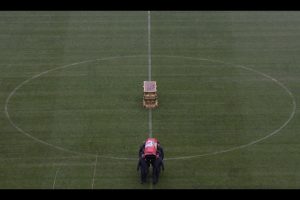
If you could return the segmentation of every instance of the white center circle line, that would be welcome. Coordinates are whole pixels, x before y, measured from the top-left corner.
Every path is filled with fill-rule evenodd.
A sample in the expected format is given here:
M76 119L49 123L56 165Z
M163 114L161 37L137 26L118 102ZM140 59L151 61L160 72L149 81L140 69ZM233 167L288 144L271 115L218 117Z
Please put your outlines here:
M266 74L248 67L241 65L232 64L217 60L201 58L189 57L183 56L161 55L152 55L152 57L173 58L178 58L194 60L199 60L230 65L233 67L240 68L247 70L265 77L276 83L279 86L289 95L292 101L293 107L288 119L277 129L263 137L250 142L249 143L230 148L209 153L201 154L187 156L173 157L163 159L165 160L170 160L187 159L206 156L215 155L232 151L248 147L252 145L262 141L280 132L283 128L287 126L289 122L293 119L296 109L296 103L295 98L293 94L286 86L276 79ZM22 87L29 82L50 72L71 67L77 66L81 64L92 62L107 60L111 60L123 58L127 58L148 57L148 55L130 55L126 56L119 56L102 58L83 61L70 64L54 68L40 73L31 77L22 82L14 88L8 96L5 103L4 111L7 118L13 127L21 133L34 140L40 143L51 147L59 150L74 154L85 156L96 156L102 158L114 159L121 160L137 160L137 158L119 157L114 156L100 155L89 153L85 153L67 149L65 148L48 143L45 141L37 138L33 136L16 125L11 118L9 114L8 107L9 102L13 95Z

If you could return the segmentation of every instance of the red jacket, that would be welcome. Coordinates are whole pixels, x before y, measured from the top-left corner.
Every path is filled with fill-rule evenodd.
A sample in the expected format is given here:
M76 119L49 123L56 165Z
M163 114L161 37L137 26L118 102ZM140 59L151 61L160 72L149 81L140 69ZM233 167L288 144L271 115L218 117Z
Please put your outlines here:
M147 155L156 155L157 153L157 139L155 138L149 138L145 141L145 145L144 154Z

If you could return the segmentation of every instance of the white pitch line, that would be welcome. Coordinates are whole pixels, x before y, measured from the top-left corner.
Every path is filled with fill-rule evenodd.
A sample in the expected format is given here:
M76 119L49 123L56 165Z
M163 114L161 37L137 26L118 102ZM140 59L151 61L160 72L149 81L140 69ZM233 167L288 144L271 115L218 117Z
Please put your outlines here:
M151 189L153 189L153 185L152 180L150 186L149 184L149 189L153 190Z
M152 12L148 11L148 80L151 81L151 13Z
M41 156L39 157L14 157L4 158L0 158L0 161L7 161L22 160L28 160L41 159L45 159L45 158L45 157L41 157ZM87 157L79 156L63 156L61 157L47 157L46 159L49 160L51 160L56 159L54 160L61 159L70 159L68 158L74 159L72 158L76 159L80 159L85 158Z
M151 13L152 12L148 11L148 80L151 81L151 75L152 71L151 64ZM152 111L150 108L149 111L148 121L149 127L149 137L151 138L153 134L152 133ZM154 188L153 187L152 182L150 185L150 189Z
M69 68L81 64L98 61L109 60L117 59L122 58L130 58L145 57L148 55L129 55L127 56L118 56L110 57L95 59L87 60L73 63L47 70L40 73L31 77L31 78L25 80L15 87L8 96L5 103L4 111L6 115L7 118L11 124L16 130L30 138L35 141L40 143L65 152L81 155L90 156L94 157L97 154L79 152L77 151L71 150L51 144L44 141L33 136L16 125L10 117L8 110L8 105L10 100L15 93L22 87L29 82L42 76L49 73L57 70ZM136 160L136 158L127 158L111 156L100 155L99 157L111 159L126 160Z
M151 69L152 71L151 66L151 13L152 12L148 11L148 80L151 81ZM149 137L152 137L152 111L153 110L149 109L148 121L149 127Z
M150 108L149 111L148 121L149 127L149 137L152 137L152 111Z
M10 100L15 93L22 87L29 82L42 76L46 74L57 70L69 68L81 64L92 62L107 60L111 60L123 58L131 58L146 57L149 55L129 55L125 56L119 56L102 58L82 61L54 68L40 73L22 82L14 88L8 96L5 103L4 110L7 118L11 124L16 130L30 138L35 141L48 146L62 151L71 153L83 156L95 156L97 154L79 152L54 145L46 142L33 136L16 125L10 117L8 110L8 105ZM165 160L170 160L189 159L198 157L209 156L230 152L235 150L239 150L245 148L262 141L280 132L284 128L288 125L295 115L297 106L295 97L291 91L282 83L276 79L266 74L248 67L241 65L231 64L234 67L241 68L256 73L269 79L285 90L290 97L292 101L293 106L292 111L287 121L278 128L264 137L258 139L246 144L231 148L214 152L203 154L194 155L188 156L165 158ZM156 57L167 58L174 58L189 59L193 60L214 62L219 63L226 64L230 64L222 61L212 59L192 57L185 56L163 55L152 55ZM122 160L127 160L136 161L135 157L130 158L126 157L117 157L113 156L97 155L102 158ZM0 160L6 160L6 158L0 158Z
M230 152L235 150L239 150L260 142L276 134L286 127L288 123L292 120L295 114L297 105L296 102L295 98L292 92L282 83L276 79L264 73L254 69L241 65L231 64L232 66L237 68L241 68L261 75L273 81L274 82L286 91L292 100L293 107L290 115L287 121L277 129L267 135L263 137L250 142L246 144L241 145L227 149L203 154L187 156L166 158L165 160L170 160L189 159L199 157L209 156L224 153ZM192 57L181 56L179 57L184 58L198 60L204 60L225 64L230 64L219 60L207 59L194 58ZM177 57L175 56L165 56L168 57Z
M91 166L95 164L93 163L85 163L83 160L82 162L72 163L51 163L37 164L39 163L33 164L20 164L18 165L24 167L22 168L28 167L26 168L35 167L42 167L55 166L59 167L70 166Z
M58 168L55 175L52 189L55 189L55 185L57 176L59 169L60 168Z
M96 158L94 170L92 182L92 189L94 189L94 183L96 171L97 163L98 154L96 157Z

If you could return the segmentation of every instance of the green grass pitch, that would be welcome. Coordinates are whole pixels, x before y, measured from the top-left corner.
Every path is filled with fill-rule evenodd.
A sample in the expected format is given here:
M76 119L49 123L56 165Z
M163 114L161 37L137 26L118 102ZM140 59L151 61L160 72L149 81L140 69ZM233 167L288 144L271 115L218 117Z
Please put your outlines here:
M299 97L300 91L300 12L210 11L186 12L156 11L151 12L151 24L152 80L157 81L158 89L159 107L152 112L153 136L159 139L165 151L165 168L157 185L149 183L141 185L136 167L138 147L148 136L148 111L142 107L143 81L148 79L148 20L146 11L63 11L0 11L0 188L34 188L41 189L64 188L99 189L176 189L235 188L300 188L300 182L300 141Z

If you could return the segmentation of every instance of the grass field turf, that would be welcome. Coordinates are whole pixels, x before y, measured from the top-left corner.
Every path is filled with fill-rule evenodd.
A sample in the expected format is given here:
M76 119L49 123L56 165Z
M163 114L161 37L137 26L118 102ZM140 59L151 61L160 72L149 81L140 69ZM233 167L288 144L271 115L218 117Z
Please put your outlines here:
M158 138L164 147L166 159L186 156L207 154L244 145L263 137L280 128L295 111L294 116L279 133L253 145L224 153L183 160L165 160L166 169L163 173L158 184L154 186L150 184L141 185L136 170L136 160L138 147L148 134L148 111L142 108L142 82L148 78L147 45L147 12L0 12L0 103L2 110L0 117L0 188L172 188L299 188L299 127L298 106L294 111L293 100L286 90L279 86L276 81L285 85L298 103L300 88L299 47L300 21L299 12L151 12L152 79L157 81L160 107L153 111L153 136ZM239 67L239 64L273 77L275 81L252 71ZM26 136L22 131L48 144L42 144ZM23 84L23 82L42 72L46 73ZM102 156L128 158L134 160L106 158ZM18 131L7 118L7 113L15 126L23 129Z

